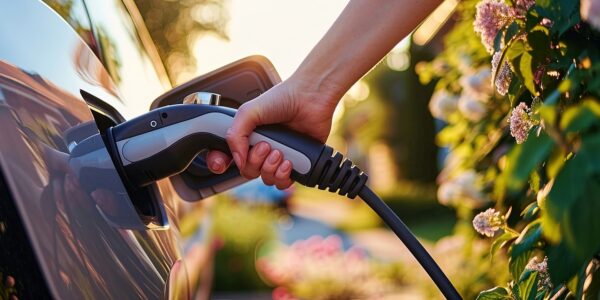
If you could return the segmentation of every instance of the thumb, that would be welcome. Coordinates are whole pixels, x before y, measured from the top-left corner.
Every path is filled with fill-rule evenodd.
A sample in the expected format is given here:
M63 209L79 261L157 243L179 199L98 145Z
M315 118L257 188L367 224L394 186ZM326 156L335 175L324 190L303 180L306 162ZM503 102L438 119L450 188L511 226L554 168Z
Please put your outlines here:
M248 102L240 107L235 116L231 127L227 132L226 136L227 142L232 154L234 161L240 170L244 168L249 148L249 136L258 125L260 125L259 120L258 113L255 106L247 106L252 102Z

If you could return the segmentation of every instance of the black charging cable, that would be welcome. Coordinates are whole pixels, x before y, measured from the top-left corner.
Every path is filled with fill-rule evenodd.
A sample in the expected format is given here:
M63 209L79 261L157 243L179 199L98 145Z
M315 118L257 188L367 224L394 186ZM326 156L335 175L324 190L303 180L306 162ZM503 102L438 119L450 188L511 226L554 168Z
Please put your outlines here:
M336 192L349 198L354 199L357 195L378 214L381 218L399 238L422 266L439 289L446 298L453 300L462 298L450 281L431 256L402 221L384 201L380 198L366 185L367 179L367 175L339 153L335 153L331 147L325 146L309 178L305 185L312 187L316 186L321 189L327 189L331 192Z

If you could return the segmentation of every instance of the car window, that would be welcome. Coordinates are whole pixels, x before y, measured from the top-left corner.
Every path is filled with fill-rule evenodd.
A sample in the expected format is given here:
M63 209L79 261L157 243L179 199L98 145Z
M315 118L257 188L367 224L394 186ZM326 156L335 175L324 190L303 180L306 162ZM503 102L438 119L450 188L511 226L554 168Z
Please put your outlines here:
M121 112L126 118L141 114L148 111L152 101L170 87L162 65L152 53L155 51L149 40L143 37L145 28L138 22L134 22L136 12L131 3L114 0L88 0L86 4L101 53L101 59L117 86L127 111Z

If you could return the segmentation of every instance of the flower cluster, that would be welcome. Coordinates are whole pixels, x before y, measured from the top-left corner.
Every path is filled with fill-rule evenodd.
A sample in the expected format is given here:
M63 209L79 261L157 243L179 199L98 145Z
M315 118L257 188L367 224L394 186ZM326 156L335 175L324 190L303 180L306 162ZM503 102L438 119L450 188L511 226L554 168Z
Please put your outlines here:
M528 263L524 269L530 271L538 272L539 279L538 290L548 289L548 290L552 289L552 285L549 274L548 265L548 258L546 257L540 262L538 257L534 256Z
M486 49L490 54L494 52L494 41L499 31L513 20L513 14L510 7L502 0L483 0L476 7L476 17L473 25L476 32L481 35L481 40Z
M530 114L530 108L522 101L518 106L514 108L509 119L511 136L512 135L518 144L520 144L526 141L528 136L531 129L535 124L531 119Z
M487 210L476 215L472 222L474 227L477 232L481 234L489 237L493 237L497 231L501 229L505 223L503 216L499 212L492 208L487 209Z
M368 298L380 295L386 291L387 287L377 274L371 261L361 249L353 248L345 251L342 246L342 242L339 236L333 235L324 239L319 236L314 236L306 240L300 240L288 247L282 246L272 254L262 258L257 261L258 270L271 282L277 285L282 286L293 294L298 288L306 285L317 286L319 295L297 295L302 298L317 299L330 299L338 297L359 298ZM362 284L354 284L359 281Z
M483 0L477 4L474 25L475 32L479 34L482 42L488 53L493 54L494 52L494 42L498 34L503 27L507 26L517 18L523 18L527 11L535 4L535 0L517 0L514 6L509 6L502 0Z
M477 186L478 177L476 172L472 170L467 170L450 179L443 182L438 189L437 197L439 202L444 205L452 205L458 203L458 202L467 203L472 207L478 207L485 203L484 197Z

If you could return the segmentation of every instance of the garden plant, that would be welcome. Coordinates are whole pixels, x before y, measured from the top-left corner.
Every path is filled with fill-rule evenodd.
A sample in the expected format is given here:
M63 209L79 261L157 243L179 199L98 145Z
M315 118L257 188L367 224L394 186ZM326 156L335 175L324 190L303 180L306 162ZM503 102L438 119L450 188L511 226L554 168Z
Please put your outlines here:
M470 222L483 239L489 239L491 261L502 252L508 257L508 263L493 264L494 268L508 271L511 275L508 282L481 292L477 299L533 299L598 298L600 289L600 217L600 52L600 0L469 0L458 3L456 25L446 36L444 52L433 61L417 66L422 82L437 80L435 93L430 102L430 110L435 117L446 122L437 137L438 144L450 150L439 178L438 198L444 204L454 207L463 223Z

